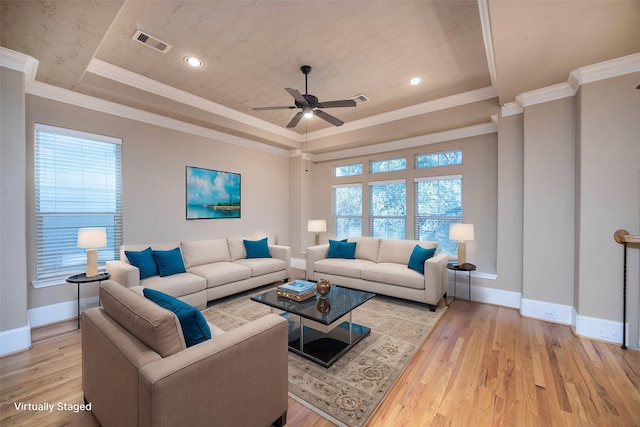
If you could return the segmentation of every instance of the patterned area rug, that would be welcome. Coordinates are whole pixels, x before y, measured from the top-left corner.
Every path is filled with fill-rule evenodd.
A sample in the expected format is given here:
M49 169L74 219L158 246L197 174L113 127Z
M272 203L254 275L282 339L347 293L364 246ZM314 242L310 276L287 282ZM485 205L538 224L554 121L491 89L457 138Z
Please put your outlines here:
M377 295L353 311L353 322L371 327L371 334L360 342L328 369L289 351L289 396L340 426L359 427L364 426L443 314L447 306L438 306L436 312L431 312L425 305ZM248 296L256 291L213 303L202 312L208 320L226 332L269 313L270 307L250 300Z

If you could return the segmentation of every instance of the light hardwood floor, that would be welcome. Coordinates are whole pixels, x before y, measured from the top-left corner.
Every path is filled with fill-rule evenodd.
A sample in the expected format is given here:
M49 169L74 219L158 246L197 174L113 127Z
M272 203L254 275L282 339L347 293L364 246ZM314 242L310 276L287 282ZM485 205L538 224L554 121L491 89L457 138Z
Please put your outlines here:
M640 351L622 350L618 345L577 338L569 327L521 317L516 310L484 304L454 301L370 421L369 426L617 426L640 426ZM94 426L99 425L90 413L55 410L51 413L15 410L15 402L82 404L80 332L76 329L75 320L33 330L33 346L30 350L0 358L1 426L65 425ZM287 426L322 427L334 425L290 398Z

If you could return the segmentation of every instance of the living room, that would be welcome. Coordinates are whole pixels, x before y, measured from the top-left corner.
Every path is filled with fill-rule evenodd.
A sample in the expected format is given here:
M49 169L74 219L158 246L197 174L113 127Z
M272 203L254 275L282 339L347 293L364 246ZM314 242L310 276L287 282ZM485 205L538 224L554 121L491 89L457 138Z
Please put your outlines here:
M568 63L561 78L508 95L501 94L514 89L501 86L494 91L463 91L470 99L446 98L448 102L431 102L427 115L407 118L341 134L318 129L300 133L295 141L267 132L249 139L244 130L224 132L224 125L204 126L204 112L183 121L100 98L102 88L90 95L58 87L38 79L39 58L22 51L2 29L2 210L1 319L2 355L29 348L31 329L76 316L76 287L64 284L34 288L36 240L34 193L34 130L37 123L122 139L122 243L158 242L246 236L268 236L272 242L291 247L292 267L304 268L305 250L314 243L314 235L306 230L308 219L325 219L328 230L320 236L323 243L336 236L333 227L333 187L358 182L365 189L379 179L368 171L370 161L403 158L411 165L416 155L462 149L464 162L430 175L459 174L464 176L464 221L475 225L475 239L467 243L467 259L479 267L472 275L471 301L515 308L523 316L571 326L576 335L619 345L625 336L628 347L639 348L640 256L637 245L628 245L626 326L622 321L623 252L613 236L618 228L640 235L640 182L638 178L640 89L640 51L637 2L598 3L599 13L619 19L587 42L600 48ZM240 173L242 181L242 215L237 219L192 221L185 218L185 168L189 166ZM497 60L512 52L504 15L518 12L499 2L488 2ZM384 180L406 180L406 239L416 239L412 187L414 180L426 176L411 166L406 171L386 173ZM334 167L362 162L363 174L357 177L335 177ZM425 118L444 127L425 128L418 134L401 133L398 128L410 129ZM83 289L82 304L86 307L97 304L97 287ZM579 21L582 12L587 26L599 20L579 8L569 14ZM289 85L300 89L302 74L295 70ZM322 80L322 64L318 64L308 78ZM573 50L570 42L558 45L559 56ZM100 73L93 69L87 76L99 88ZM135 90L128 86L116 86L112 81L114 94ZM363 205L362 224L369 224L368 205ZM376 143L360 147L355 142L368 138ZM540 61L554 61L554 55L535 57Z

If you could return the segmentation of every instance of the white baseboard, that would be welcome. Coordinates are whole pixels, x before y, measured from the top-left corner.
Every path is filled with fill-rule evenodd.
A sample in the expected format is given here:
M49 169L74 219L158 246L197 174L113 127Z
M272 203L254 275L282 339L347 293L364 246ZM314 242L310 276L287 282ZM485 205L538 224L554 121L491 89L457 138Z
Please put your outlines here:
M606 341L614 343L621 344L623 335L623 324L620 322L603 319L580 315L576 315L575 333L580 336L593 339ZM627 338L626 342L629 346L629 341ZM628 338L628 326L626 332Z
M10 330L0 332L0 356L2 356L19 351L27 349L31 346L31 328L29 324L22 327Z
M522 299L520 312L522 316L569 325L574 325L574 310L572 306L563 305L554 303L523 298Z
M77 301L73 300L45 306L33 308L28 310L28 316L30 327L35 327L70 319L77 317ZM81 298L80 303L80 307L81 311L98 305L98 296Z

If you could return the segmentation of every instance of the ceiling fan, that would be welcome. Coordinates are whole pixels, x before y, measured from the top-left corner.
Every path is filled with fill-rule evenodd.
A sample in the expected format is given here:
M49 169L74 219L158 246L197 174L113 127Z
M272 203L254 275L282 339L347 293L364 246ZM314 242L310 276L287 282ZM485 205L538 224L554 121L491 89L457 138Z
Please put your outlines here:
M251 110L257 111L266 110L289 109L299 108L302 110L295 115L287 125L287 128L294 128L299 122L303 116L308 118L316 116L336 126L340 126L345 123L337 118L323 111L322 108L353 107L357 106L355 100L351 99L324 102L320 102L317 97L308 93L308 88L307 77L311 70L311 66L305 65L300 69L305 76L305 95L301 94L297 89L291 88L284 88L294 99L294 106L255 107Z

